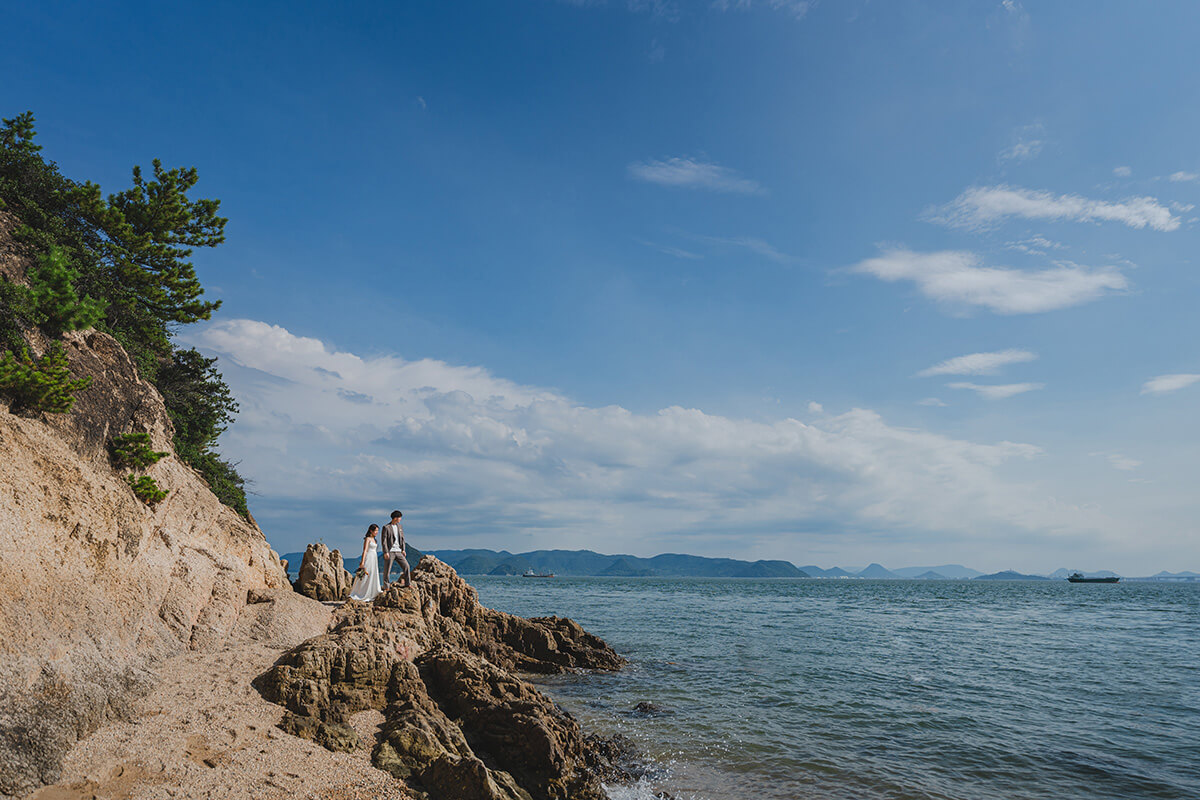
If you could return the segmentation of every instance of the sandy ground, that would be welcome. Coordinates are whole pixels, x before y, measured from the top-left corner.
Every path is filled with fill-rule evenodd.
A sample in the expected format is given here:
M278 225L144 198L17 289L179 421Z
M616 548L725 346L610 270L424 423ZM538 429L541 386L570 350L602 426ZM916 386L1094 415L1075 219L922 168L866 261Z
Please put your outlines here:
M284 709L264 700L249 682L273 664L286 647L254 640L244 633L221 652L185 653L164 663L158 687L138 703L134 721L110 723L76 744L65 760L62 781L27 796L26 800L148 800L168 798L239 800L358 800L411 800L412 796L396 779L370 765L370 750L384 715L376 711L361 712L351 722L363 738L365 747L356 753L335 753L276 729Z

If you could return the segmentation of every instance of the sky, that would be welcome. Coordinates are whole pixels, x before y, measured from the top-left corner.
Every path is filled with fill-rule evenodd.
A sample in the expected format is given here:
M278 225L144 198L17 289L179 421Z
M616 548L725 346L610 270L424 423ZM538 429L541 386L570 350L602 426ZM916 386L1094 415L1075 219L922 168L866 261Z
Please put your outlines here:
M647 556L667 551L823 565L968 565L981 570L1112 569L1127 575L1200 568L1195 480L1200 444L1200 348L1195 257L1200 240L1200 73L1194 44L1200 20L1193 2L1073 4L1010 0L915 2L760 0L446 0L403 3L26 3L7 9L0 58L0 115L35 112L41 145L67 175L116 191L128 185L133 164L197 167L196 196L220 198L228 242L194 257L203 283L222 305L211 321L177 331L178 342L216 356L242 410L220 445L251 483L251 509L279 552L319 539L354 550L366 525L402 508L410 541L419 548L582 549Z

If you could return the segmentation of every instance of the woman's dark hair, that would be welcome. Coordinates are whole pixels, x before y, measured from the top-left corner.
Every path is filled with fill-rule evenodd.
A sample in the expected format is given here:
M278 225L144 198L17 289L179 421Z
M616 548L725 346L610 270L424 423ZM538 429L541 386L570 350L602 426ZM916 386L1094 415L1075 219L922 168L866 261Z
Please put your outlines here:
M379 527L378 525L373 523L368 527L366 536L371 536Z

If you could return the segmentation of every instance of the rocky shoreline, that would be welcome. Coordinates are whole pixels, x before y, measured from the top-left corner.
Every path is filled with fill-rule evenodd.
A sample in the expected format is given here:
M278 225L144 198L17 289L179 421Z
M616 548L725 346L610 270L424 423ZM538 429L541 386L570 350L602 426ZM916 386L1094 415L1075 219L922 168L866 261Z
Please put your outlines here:
M480 606L474 589L445 564L427 555L413 571L413 588L394 586L370 604L350 601L336 607L285 589L251 591L226 644L210 652L185 652L163 661L154 690L131 705L130 712L80 740L64 754L59 779L27 796L29 800L211 798L254 800L273 798L435 800L605 800L603 784L635 781L634 753L628 740L584 734L576 720L519 675L619 669L625 661L605 643L563 618L524 619Z
M521 672L552 673L586 669L615 670L625 662L608 645L566 618L524 619L482 607L474 590L443 562L427 555L414 570L411 589L395 585L369 605L351 600L334 613L329 632L291 650L254 682L264 696L288 709L279 727L336 751L357 750L363 743L348 723L355 714L368 710L382 711L385 721L371 748L372 764L404 782L416 797L470 800L601 800L606 797L600 781L623 773L611 756L628 750L583 734L573 718L516 674Z

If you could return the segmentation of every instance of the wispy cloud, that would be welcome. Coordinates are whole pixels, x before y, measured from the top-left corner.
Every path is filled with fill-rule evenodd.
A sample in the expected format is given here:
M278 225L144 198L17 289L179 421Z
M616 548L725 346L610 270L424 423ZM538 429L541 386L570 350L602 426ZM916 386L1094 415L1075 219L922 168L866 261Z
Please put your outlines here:
M617 406L590 407L554 391L512 383L479 368L388 356L362 357L260 321L228 320L187 332L187 342L222 357L222 368L243 410L221 447L281 510L263 524L289 546L348 522L321 509L402 507L425 529L442 537L486 533L527 546L585 546L596 530L609 531L609 548L662 546L653 539L664 531L685 534L756 530L797 531L814 521L838 520L840 530L996 531L1076 528L1078 519L1061 511L1051 499L1001 477L1001 466L1039 455L1038 447L1008 442L978 444L908 427L891 426L876 412L857 408L837 414L811 407L816 419L741 420L674 406L643 415Z
M998 385L982 385L969 382L954 382L946 385L950 388L956 389L971 390L988 399L1005 399L1020 394L1044 388L1044 384L1038 383L1022 383Z
M926 219L950 226L973 229L986 228L1010 217L1061 221L1094 222L1108 221L1121 223L1136 229L1149 228L1160 231L1173 231L1180 227L1180 220L1154 197L1133 197L1117 202L1094 200L1075 195L1055 195L1049 192L1000 185L989 187L971 187L950 203L926 212Z
M765 188L757 182L743 176L735 170L713 163L687 157L673 157L662 160L653 160L632 163L627 168L631 177L638 180L665 186L743 194L765 194Z
M640 243L659 252L679 258L694 260L704 258L701 254L695 253L678 247L642 240Z
M919 253L904 249L892 249L875 258L865 260L850 268L854 272L871 275L889 282L912 281L925 296L943 303L965 306L979 306L1001 314L1039 313L1068 307L1095 300L1108 292L1122 290L1128 286L1125 276L1114 267L1090 268L1068 263L1059 263L1052 268L1040 271L981 266L979 257L970 252L954 251Z
M680 5L676 0L626 0L613 4L618 7L623 6L631 12L644 13L673 22L679 20L681 12ZM608 6L607 0L558 0L558 2L577 7L593 7Z
M1162 394L1176 391L1190 386L1200 380L1200 374L1188 374L1167 374L1158 376L1144 383L1141 390L1141 394Z
M1131 168L1127 166L1116 166L1112 171L1114 176L1123 177L1127 177L1131 176L1132 172Z
M1003 367L1011 364L1028 362L1037 359L1036 354L1026 350L1010 349L1001 351L974 353L947 359L921 371L917 374L922 377L941 375L994 375Z
M1200 179L1200 173L1182 171L1178 171L1169 175L1169 180L1172 182L1191 182Z
M1015 132L1013 144L1001 151L998 157L1000 161L1025 161L1033 159L1039 155L1044 145L1044 127L1039 123L1020 128Z
M1065 245L1040 235L1035 235L1028 239L1012 242L1008 242L1005 246L1009 249L1033 255L1044 255L1050 251L1065 249Z
M945 407L948 405L943 401L936 397L928 397L916 402L918 405L936 407Z
M732 246L745 249L776 262L785 262L793 260L791 256L779 250L765 240L755 237L732 237L696 236L696 240L716 245Z
M1107 454L1107 458L1111 466L1115 469L1123 471L1131 471L1142 465L1142 461L1128 457L1118 453Z
M749 10L755 7L762 7L787 13L796 19L803 19L817 4L817 0L713 0L711 7L718 11L741 10Z

